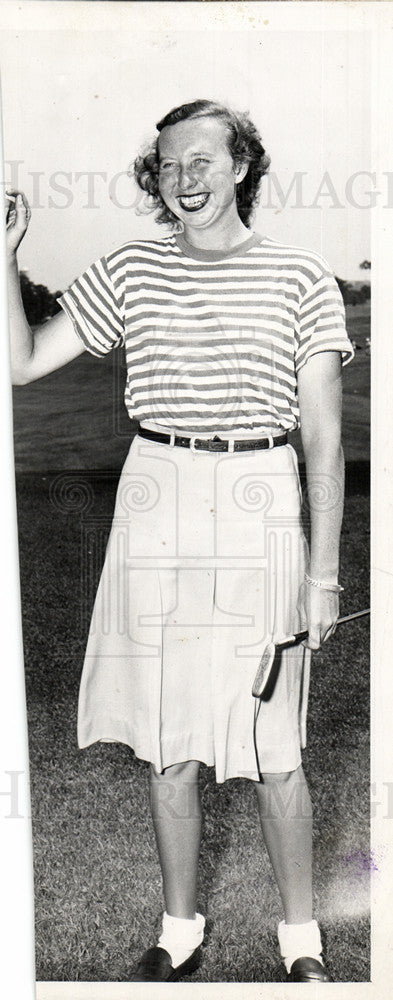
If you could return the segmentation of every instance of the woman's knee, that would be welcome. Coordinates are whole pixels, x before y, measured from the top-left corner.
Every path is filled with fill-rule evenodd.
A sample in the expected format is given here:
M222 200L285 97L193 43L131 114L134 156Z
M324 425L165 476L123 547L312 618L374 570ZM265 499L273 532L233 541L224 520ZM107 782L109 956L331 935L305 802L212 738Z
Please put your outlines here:
M191 819L200 818L200 808L198 779L199 763L192 760L166 768L161 774L152 764L150 772L150 800L152 813L154 820Z
M263 785L274 785L279 784L284 785L305 784L305 777L301 764L298 768L292 771L278 772L263 772L261 776Z
M172 765L166 768L162 772L158 771L154 765L150 763L150 778L152 783L162 784L176 782L176 783L197 781L199 773L200 761L191 760Z
M307 785L302 766L293 771L273 773L269 772L262 774L262 781L256 784L257 797L261 814L266 818L284 819L293 818L311 819L312 815L312 807Z

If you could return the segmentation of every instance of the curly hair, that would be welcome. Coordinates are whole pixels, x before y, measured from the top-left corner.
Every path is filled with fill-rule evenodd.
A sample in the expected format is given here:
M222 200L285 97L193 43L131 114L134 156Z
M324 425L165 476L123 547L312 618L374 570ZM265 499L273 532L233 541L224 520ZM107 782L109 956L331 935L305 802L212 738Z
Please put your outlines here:
M166 127L188 119L195 119L203 117L213 117L223 121L228 133L228 149L232 157L235 167L247 162L249 166L245 177L236 187L237 210L242 222L249 227L253 211L256 206L262 177L269 170L270 158L263 147L260 135L252 122L246 114L234 112L225 106L211 100L196 100L173 109L158 122L156 127L159 133ZM169 224L175 229L180 226L177 216L168 208L159 191L159 158L158 135L145 153L137 157L134 164L134 176L140 188L149 195L153 205L153 210L157 209L156 222L163 224Z

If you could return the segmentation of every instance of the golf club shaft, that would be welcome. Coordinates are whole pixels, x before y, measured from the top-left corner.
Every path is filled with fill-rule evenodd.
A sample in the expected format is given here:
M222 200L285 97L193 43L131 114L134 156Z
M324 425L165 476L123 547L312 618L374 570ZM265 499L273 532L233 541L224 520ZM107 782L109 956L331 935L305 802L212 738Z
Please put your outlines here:
M276 644L276 648L285 648L299 643L308 638L308 630L304 630ZM340 625L358 618L360 618L370 614L370 609L366 609L361 611L342 617L337 620L336 625Z

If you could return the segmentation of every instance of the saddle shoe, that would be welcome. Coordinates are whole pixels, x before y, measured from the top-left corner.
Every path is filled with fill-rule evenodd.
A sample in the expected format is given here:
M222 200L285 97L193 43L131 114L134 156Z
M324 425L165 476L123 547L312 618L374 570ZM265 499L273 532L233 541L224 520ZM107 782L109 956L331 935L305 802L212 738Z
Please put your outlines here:
M300 983L311 982L331 982L333 981L326 969L318 960L308 957L300 957L293 962L290 972L287 977L287 982L296 982Z
M192 974L198 968L201 958L201 946L198 946L186 960L178 966L174 968L171 963L171 956L166 950L158 946L153 946L144 953L135 969L131 974L128 981L133 982L174 982L179 980L184 976Z

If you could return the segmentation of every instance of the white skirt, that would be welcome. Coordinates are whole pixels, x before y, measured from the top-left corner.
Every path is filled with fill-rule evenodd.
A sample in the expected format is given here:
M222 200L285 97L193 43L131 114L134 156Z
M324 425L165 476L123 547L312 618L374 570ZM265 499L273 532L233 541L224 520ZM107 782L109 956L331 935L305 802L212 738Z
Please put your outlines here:
M252 685L266 643L292 633L300 626L297 609L299 587L304 574L307 551L300 519L301 498L296 455L290 444L269 450L238 453L208 453L149 442L137 436L133 440L119 483L112 526L92 619L80 688L77 743L83 748L97 741L120 741L132 747L138 757L152 762L159 771L175 763L193 759L215 766L218 783L237 775L257 780L260 772L294 771L301 762L300 749L304 746L310 655L301 645L284 651L275 687L269 700L260 702L255 739Z

